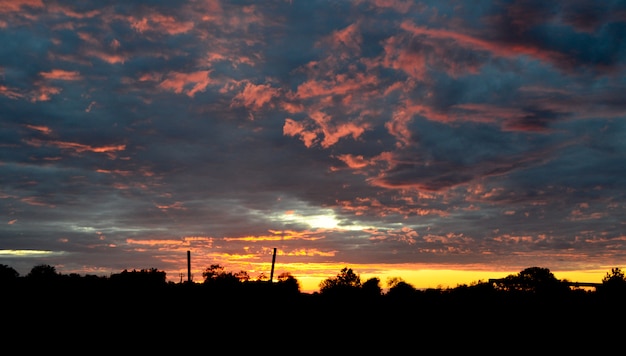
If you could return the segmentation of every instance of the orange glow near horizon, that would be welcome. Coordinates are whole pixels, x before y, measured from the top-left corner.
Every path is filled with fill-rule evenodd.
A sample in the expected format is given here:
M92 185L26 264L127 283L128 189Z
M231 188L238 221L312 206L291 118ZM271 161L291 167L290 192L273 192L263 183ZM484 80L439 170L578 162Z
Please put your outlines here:
M275 266L273 281L277 281L277 277L283 273L289 273L298 280L301 292L306 293L319 292L321 282L332 277L336 277L344 267L351 268L360 278L362 283L373 277L380 279L380 286L384 291L388 290L388 279L393 278L398 278L418 289L442 289L453 288L463 285L468 285L517 274L524 269L507 271L501 270L465 270L406 265L390 266L355 265L335 264L301 264L295 263L288 266L283 265ZM582 282L601 283L604 276L611 271L611 267L605 270L563 271L551 271L557 279L575 282ZM225 267L225 271L230 272L247 271L253 281L262 272L268 279L270 275L271 263L262 263L254 264L254 268L239 268L220 264ZM199 283L203 282L202 273L205 269L192 269L193 282ZM168 275L169 281L179 282L180 274ZM187 280L187 274L185 269L183 280ZM376 271L374 272L360 272L363 270Z

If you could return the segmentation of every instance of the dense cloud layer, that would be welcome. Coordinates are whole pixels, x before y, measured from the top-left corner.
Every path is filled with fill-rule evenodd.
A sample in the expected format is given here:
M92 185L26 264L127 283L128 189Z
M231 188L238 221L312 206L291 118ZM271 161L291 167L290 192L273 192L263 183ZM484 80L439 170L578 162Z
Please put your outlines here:
M339 271L335 266L352 265L373 271L395 264L513 270L534 266L562 269L605 269L620 265L626 256L624 221L626 206L626 99L626 4L622 1L365 1L175 1L91 2L15 0L0 2L0 212L0 261L25 273L36 263L53 264L62 272L99 273L154 267L167 271L170 277L186 269L186 250L198 257L195 275L214 263L253 273L266 271L272 249L277 248L284 270L299 275Z

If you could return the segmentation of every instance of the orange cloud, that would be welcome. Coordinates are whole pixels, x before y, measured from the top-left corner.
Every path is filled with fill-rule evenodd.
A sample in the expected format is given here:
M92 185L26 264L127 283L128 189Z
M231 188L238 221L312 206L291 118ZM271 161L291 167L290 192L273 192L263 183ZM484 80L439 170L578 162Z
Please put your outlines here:
M358 55L361 51L360 46L362 42L362 38L359 33L357 24L352 24L345 28L334 32L327 38L321 41L323 43L328 43L334 52L339 53L339 57L346 60L348 57Z
M0 94L5 96L11 99L18 99L23 97L25 95L16 90L3 85L0 85Z
M533 46L511 43L506 43L492 42L477 38L469 35L447 30L439 29L433 29L417 26L409 21L406 21L401 24L401 28L409 32L414 35L425 35L435 39L448 39L453 40L460 46L483 50L487 51L499 56L506 57L526 55L546 61L550 61L558 59L564 59L562 54L557 52L543 49Z
M102 146L94 146L77 143L73 142L59 141L45 141L37 139L32 139L24 141L28 144L32 146L39 147L44 145L48 145L57 147L63 149L68 149L80 153L87 151L97 153L105 153L110 154L118 151L122 151L126 148L125 144Z
M181 245L184 241L180 242L182 241L178 239L163 239L145 240L141 240L129 238L125 241L130 245L134 245L157 246L172 246Z
M67 71L59 69L53 69L52 71L48 72L40 72L40 75L46 79L55 80L66 80L70 81L82 79L78 71Z
M166 205L164 204L155 204L155 205L158 209L166 211L171 209L178 210L188 210L186 209L188 208L184 207L184 203L180 202L174 202L174 203Z
M89 45L91 46L81 52L85 56L94 57L110 64L115 64L124 63L128 58L128 56L123 54L117 53L117 49L119 48L119 41L115 40L109 43L109 46L103 48L102 41L90 33L82 32L78 32L77 34L79 38Z
M486 104L475 104L469 103L467 104L463 104L455 105L454 108L462 109L465 112L459 113L456 116L457 120L491 123L496 122L501 122L505 120L509 120L516 119L526 114L522 110L515 108L507 108Z
M233 100L233 104L243 105L248 108L257 109L261 109L265 105L270 103L273 98L279 96L279 90L271 87L269 84L256 85L251 83L247 83L243 91L236 95Z
M391 121L385 123L385 127L391 135L397 138L398 142L397 145L400 146L410 145L412 141L412 131L408 128L408 124L412 121L414 115L420 115L429 120L446 123L457 120L454 116L438 113L432 108L422 104L415 104L407 101L394 113Z
M132 172L131 171L117 170L113 170L97 169L96 172L106 174L117 174L123 176L130 176Z
M344 123L334 126L331 123L331 117L325 113L318 111L310 113L310 116L319 126L324 136L324 138L321 143L322 147L327 148L335 144L342 138L347 136L351 136L355 139L361 136L369 128L369 124L365 123L360 126L352 122Z
M101 60L110 64L119 64L124 63L127 59L128 57L124 55L120 54L113 54L107 53L101 50L89 50L85 52L85 55L95 57Z
M188 32L194 28L194 23L191 21L187 21L181 22L172 16L168 16L157 13L152 13L149 18L143 17L145 18L137 19L131 16L128 20L130 23L132 28L138 32L142 33L148 31L152 31L166 33L170 35L174 35Z
M33 102L42 101L46 101L50 100L53 94L54 95L61 93L61 88L54 87L52 86L48 86L40 84L36 90L32 91L30 101Z
M204 91L208 85L212 83L211 79L208 77L211 71L207 70L203 71L199 71L190 73L172 72L168 74L166 79L158 85L162 88L172 90L177 94L184 93L190 97L192 97L199 91ZM190 86L192 87L189 89L184 89Z
M52 131L49 127L36 125L28 125L28 124L24 126L32 130L38 131L44 134L48 135L52 133Z
M54 208L55 206L56 205L46 203L40 200L39 198L35 197L24 197L26 198L21 198L20 201L24 202L24 203L35 206L40 206Z
M8 1L0 1L0 13L18 12L22 10L23 7L34 7L32 8L44 7L43 1L39 0L10 0Z
M367 160L366 161L362 155L358 155L345 154L337 156L337 158L344 162L349 167L353 169L358 169L363 168L369 165L370 164Z
M373 4L378 7L387 9L389 8L394 10L400 13L407 13L410 9L416 2L409 0L372 0Z
M311 80L299 85L296 94L298 98L305 99L315 97L337 95L344 95L356 92L361 91L366 87L375 87L379 81L377 77L372 75L367 75L362 73L358 73L352 77L345 74L337 74L332 80L320 81Z
M287 118L283 127L283 134L290 136L299 136L304 143L305 147L310 148L314 144L317 139L317 134L313 131L309 131L305 129L304 125L289 118Z
M383 66L403 71L410 77L418 79L424 79L427 67L424 55L418 52L413 52L406 50L407 47L400 38L394 36L387 39L384 44L384 57L382 63Z

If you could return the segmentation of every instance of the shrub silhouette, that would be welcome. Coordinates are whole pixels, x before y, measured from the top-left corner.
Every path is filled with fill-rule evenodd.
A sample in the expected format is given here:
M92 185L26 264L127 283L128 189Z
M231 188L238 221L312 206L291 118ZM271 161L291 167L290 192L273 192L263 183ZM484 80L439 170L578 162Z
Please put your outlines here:
M626 296L626 276L623 271L619 268L612 268L611 273L608 272L602 280L602 285L598 288L598 292L605 296L610 295L619 298Z
M355 273L351 268L345 267L334 277L330 277L320 283L320 293L328 295L328 294L341 295L352 295L357 293L361 286L360 276Z

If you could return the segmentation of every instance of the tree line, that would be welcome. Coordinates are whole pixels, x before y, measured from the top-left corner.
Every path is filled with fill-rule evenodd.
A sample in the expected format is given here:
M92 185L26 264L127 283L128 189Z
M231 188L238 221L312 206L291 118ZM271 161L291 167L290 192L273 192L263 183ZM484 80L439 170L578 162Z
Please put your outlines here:
M529 267L518 273L509 275L504 278L481 281L444 288L417 289L409 283L398 277L387 279L387 292L385 292L378 277L372 277L364 281L352 268L343 267L336 276L329 277L319 283L319 291L312 294L340 298L346 296L354 298L359 297L368 297L409 298L421 295L447 295L475 293L480 294L488 293L520 297L538 297L579 295L626 296L626 276L620 267L612 268L592 290L582 289L570 281L557 279L548 268L538 267ZM26 276L21 276L14 268L0 263L0 285L10 289L15 289L32 287L77 288L98 287L116 289L134 289L167 287L171 288L197 286L215 293L227 293L231 294L280 290L283 294L301 295L299 281L289 273L278 274L277 281L270 281L263 273L253 280L246 271L235 272L227 271L220 264L213 264L202 272L203 282L199 283L185 281L180 283L168 282L166 278L166 272L153 268L129 271L127 270L107 276L68 274L59 273L54 266L43 264L35 265Z
M549 336L558 331L560 335L579 335L581 340L603 340L608 327L626 319L626 308L622 307L626 292L626 277L620 268L612 268L594 289L577 288L570 281L557 279L548 268L531 267L503 278L444 288L418 289L400 278L389 278L386 290L377 276L364 280L351 268L345 267L319 284L319 292L302 293L297 279L289 273L280 274L274 282L263 276L252 280L244 271L232 272L219 265L211 265L202 272L203 282L167 282L165 272L154 268L124 271L106 276L67 274L57 273L55 266L35 265L27 275L21 276L11 267L0 264L0 304L6 312L5 324L17 331L35 330L33 335L47 335L51 333L60 340L93 337L96 329L103 335L114 333L113 345L120 345L119 339L136 344L141 340L160 340L161 333L173 328L189 338L211 340L212 345L236 338L249 341L255 337L254 331L267 338L270 332L283 340L300 340L306 346L314 340L321 341L314 346L323 349L325 339L343 335L341 346L360 344L366 351L375 340L411 340L417 337L424 343L445 339L444 346L468 344L485 337L518 347L525 345L532 351L548 342L562 346L561 339ZM227 342L231 348L238 349L239 343ZM514 336L524 339L524 343L510 340Z

